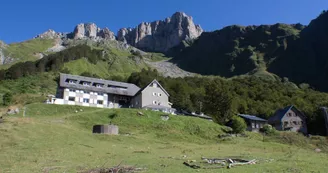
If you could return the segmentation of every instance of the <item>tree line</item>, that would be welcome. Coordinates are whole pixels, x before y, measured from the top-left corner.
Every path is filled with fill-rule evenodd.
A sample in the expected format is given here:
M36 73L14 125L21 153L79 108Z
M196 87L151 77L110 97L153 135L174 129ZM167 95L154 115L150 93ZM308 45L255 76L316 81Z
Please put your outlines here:
M72 47L57 53L49 55L37 61L32 61L20 62L15 64L8 69L4 70L0 70L0 80L11 79L16 79L30 75L34 75L40 73L52 71L56 71L60 70L64 63L75 60L83 58L87 58L89 62L96 64L98 61L103 59L102 50L94 49L86 45L77 45L79 46Z
M316 91L306 87L299 87L285 80L277 81L270 81L255 77L240 77L232 79L225 79L218 77L197 77L175 78L164 78L155 70L143 70L140 72L133 73L127 80L127 82L133 83L141 87L145 86L154 79L157 79L170 94L170 100L174 105L175 108L190 111L203 112L213 117L216 122L223 124L231 120L233 116L239 113L254 115L267 119L274 114L276 110L283 108L290 105L294 105L306 115L309 131L313 134L324 134L325 132L323 117L320 113L319 106L328 106L328 94Z

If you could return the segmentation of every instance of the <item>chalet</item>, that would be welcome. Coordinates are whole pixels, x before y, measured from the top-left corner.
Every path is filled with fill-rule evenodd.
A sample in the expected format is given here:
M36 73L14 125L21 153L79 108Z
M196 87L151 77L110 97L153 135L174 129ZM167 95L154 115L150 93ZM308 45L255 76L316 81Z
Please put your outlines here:
M240 117L244 119L247 125L247 129L246 130L255 132L259 132L260 129L264 127L263 126L267 123L267 120L260 118L256 116L252 115L239 114Z
M60 74L60 79L59 86L57 90L56 97L52 97L49 101L49 103L54 104L61 104L85 106L104 108L141 108L162 111L168 113L174 113L175 109L171 108L171 104L169 101L169 95L167 91L163 88L157 80L154 80L142 89L135 85L134 84L100 79L81 76L66 74Z
M157 80L154 80L151 82L143 88L138 91L132 99L131 103L131 107L136 108L141 108L148 109L156 111L160 111L168 113L172 113L176 112L176 110L172 108L171 109L172 103L169 102L169 93L164 89Z
M283 131L287 131L300 132L304 134L308 134L307 133L306 116L294 106L289 106L282 109L277 110L273 116L268 119L268 123L272 125L277 130Z

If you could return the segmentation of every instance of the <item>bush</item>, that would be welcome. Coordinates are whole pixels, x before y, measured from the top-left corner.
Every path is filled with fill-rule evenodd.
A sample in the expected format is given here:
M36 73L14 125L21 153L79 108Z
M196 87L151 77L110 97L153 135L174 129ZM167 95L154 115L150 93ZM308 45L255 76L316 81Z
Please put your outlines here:
M12 93L8 92L4 94L3 97L3 105L6 106L10 105L12 101L13 96Z
M261 132L267 134L268 135L272 135L277 133L276 129L270 125L269 124L265 124L263 127L263 128L260 129Z
M241 133L245 131L247 127L247 125L245 121L240 117L236 116L233 116L231 120L231 128L232 128L234 133Z

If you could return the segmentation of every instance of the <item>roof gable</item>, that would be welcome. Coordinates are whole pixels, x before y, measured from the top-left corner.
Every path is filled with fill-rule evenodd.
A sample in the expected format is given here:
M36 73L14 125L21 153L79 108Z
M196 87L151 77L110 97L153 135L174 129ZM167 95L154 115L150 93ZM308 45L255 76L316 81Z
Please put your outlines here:
M168 92L163 88L165 87L161 87L163 86L155 79L143 88L139 91L142 92L143 91L147 88L151 86L149 85L153 85L151 84L156 83L159 88L161 88L164 93L168 96L170 96ZM138 91L137 95L139 93Z
M282 109L277 110L274 115L270 117L268 121L274 122L275 121L281 121L281 119L285 116L288 111L292 110L298 112L300 116L301 114L302 118L306 118L304 114L295 107L296 106L290 105L292 106L288 106Z

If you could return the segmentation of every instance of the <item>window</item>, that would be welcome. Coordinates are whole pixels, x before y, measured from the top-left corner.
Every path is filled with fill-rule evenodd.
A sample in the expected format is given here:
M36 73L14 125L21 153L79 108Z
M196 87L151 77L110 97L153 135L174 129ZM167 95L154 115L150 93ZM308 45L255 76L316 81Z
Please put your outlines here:
M160 93L158 93L158 96L161 97L163 95Z
M101 96L105 95L103 93L99 93L98 91L97 95Z
M83 100L84 103L89 103L89 99L85 98Z
M84 91L85 94L90 94L90 92L88 91Z
M102 88L104 86L100 84L96 84L97 89L98 88Z
M76 90L74 89L69 89L70 92L76 92Z
M152 87L157 88L157 83L153 83L152 86Z
M88 82L83 82L83 86L90 86L90 83Z
M137 100L135 104L138 105L139 104Z
M72 84L76 84L76 81L74 80L69 80L69 83Z
M71 101L75 101L75 97L69 97L68 100Z
M127 90L127 87L119 86L112 85L108 85L109 88L114 89Z
M101 104L103 104L103 100L97 100L97 104L103 105Z
M156 105L157 103L157 101L153 101L153 104Z
M298 124L297 121L293 121L293 124L296 125Z
M252 128L255 128L255 123L254 122L250 123L252 124Z
M291 117L292 115L292 113L288 113L288 116Z
M256 124L256 128L258 129L259 128L259 124L257 122Z
M286 120L284 123L285 128L287 125L288 127L288 122Z
M156 96L158 94L154 92L153 91L153 96Z

